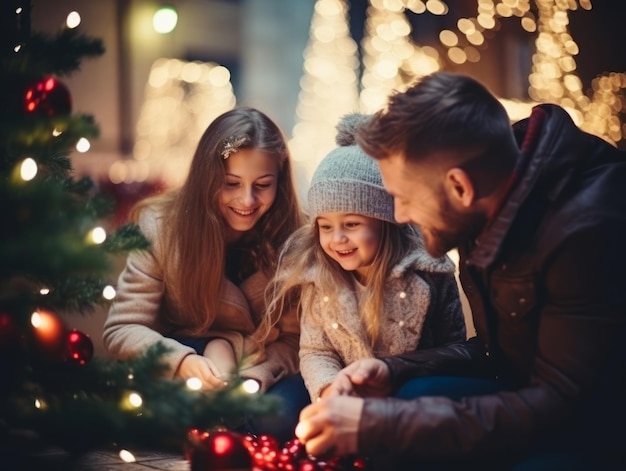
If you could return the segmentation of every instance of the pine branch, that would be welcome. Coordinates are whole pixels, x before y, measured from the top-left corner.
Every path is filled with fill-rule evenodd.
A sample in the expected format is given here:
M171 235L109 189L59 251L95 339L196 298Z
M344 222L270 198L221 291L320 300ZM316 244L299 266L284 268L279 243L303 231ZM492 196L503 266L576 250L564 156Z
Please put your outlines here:
M5 118L0 110L0 144L5 150L0 156L0 171L6 171L28 156L45 165L60 156L67 157L69 149L73 149L80 138L95 138L99 136L99 129L91 115L58 116L50 118L34 115L24 115L24 111L20 108L18 113L7 114Z
M8 230L0 232L0 294L7 291L2 285L10 285L13 279L27 278L31 280L42 280L41 286L48 280L56 280L60 283L77 277L99 278L111 268L111 261L106 250L100 245L95 244L89 240L89 233L97 224L93 205L68 190L87 191L91 185L89 180L74 182L66 180L62 181L52 178L45 178L35 184L23 184L0 181L0 201L6 224ZM91 294L86 294L86 299L92 298ZM85 288L92 285L88 283Z
M82 58L100 55L104 50L101 41L81 35L77 29L66 29L55 35L31 34L27 22L30 10L25 3L24 14L0 20L7 27L0 31L4 48L0 52L0 199L3 227L0 231L0 372L0 461L10 463L17 449L29 452L34 441L42 446L57 444L69 451L80 451L117 444L121 446L171 446L180 451L190 428L236 427L249 415L264 415L276 410L276 401L268 396L244 394L237 381L231 381L227 389L212 393L190 391L182 381L163 378L165 347L157 345L136 358L122 362L94 356L88 339L79 337L77 345L69 343L68 327L57 315L62 312L85 314L98 304L107 303L102 293L111 270L112 254L148 248L149 243L136 224L128 224L107 235L103 243L95 228L108 225L104 218L113 210L114 199L101 194L89 178L73 179L70 157L80 137L97 137L99 129L91 115L71 115L71 95L64 85L50 77L68 74L79 68ZM144 400L141 406L130 407L127 396L134 391ZM30 173L20 173L28 157L36 161ZM72 347L87 356L80 365L74 361ZM0 9L3 15L17 15L14 7ZM44 343L44 334L53 337ZM47 319L48 331L42 322Z
M152 446L173 447L180 452L190 428L206 429L217 426L237 427L250 417L259 417L276 411L280 404L272 397L250 395L241 391L240 384L235 381L226 389L215 392L190 391L181 380L170 380L161 376L166 367L160 360L167 349L161 344L157 344L140 357L124 362L96 359L84 366L68 363L35 365L38 383L29 384L12 394L0 407L0 418L16 429L34 429L49 442L75 452L115 443L123 447ZM132 407L127 401L129 393L136 393L143 399L140 407ZM39 400L40 408L34 407L35 400Z
M70 277L63 279L58 279L36 280L40 286L45 286L49 291L44 295L39 294L37 297L37 306L44 308L48 308L56 312L61 312L75 314L85 314L93 312L96 306L104 305L108 302L103 296L103 288L110 284L99 278L82 277Z
M149 242L142 233L138 225L130 223L121 227L113 234L109 236L104 244L105 249L113 253L127 252L131 250L139 250L149 248L150 244Z
M3 57L2 64L3 70L9 73L19 74L22 79L36 79L44 75L52 74L61 76L69 74L79 69L83 58L96 57L102 55L105 50L101 40L83 35L78 28L71 29L66 28L53 35L38 32L32 33L26 42L20 54L10 54Z

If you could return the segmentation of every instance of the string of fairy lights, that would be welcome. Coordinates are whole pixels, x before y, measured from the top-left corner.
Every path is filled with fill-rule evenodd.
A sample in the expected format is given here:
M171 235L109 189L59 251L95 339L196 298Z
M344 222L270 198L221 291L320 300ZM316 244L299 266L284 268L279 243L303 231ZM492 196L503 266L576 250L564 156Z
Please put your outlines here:
M373 112L385 106L389 93L395 89L402 89L415 78L423 76L441 69L442 63L438 50L430 46L423 47L411 42L410 35L412 29L404 13L405 5L401 0L392 1L372 0L368 9L368 14L365 26L365 34L362 41L364 72L361 80L360 109L364 112ZM428 2L433 11L439 12L446 5L441 2Z
M357 57L358 46L350 35L347 6L344 2L332 0L316 1L312 17L308 44L304 52L304 73L300 81L301 88L296 113L298 119L292 131L290 149L294 158L296 171L304 174L301 179L307 184L312 174L311 162L318 162L334 146L335 126L341 116L357 110L358 95L357 90L357 72L359 65Z
M318 162L334 146L335 124L342 115L355 111L372 112L383 107L392 90L401 90L425 75L445 68L446 63L457 65L480 62L490 32L496 32L504 21L518 19L521 29L535 36L535 49L528 81L528 101L500 97L513 122L528 115L531 107L540 102L558 103L566 109L581 128L614 144L626 137L626 126L619 115L624 112L624 90L626 86L626 73L617 71L595 78L590 85L592 91L586 95L575 68L579 46L568 30L570 10L592 10L591 0L476 0L476 15L457 18L454 26L441 29L437 35L439 47L417 44L412 38L412 27L405 14L443 16L452 14L445 0L369 0L359 63L359 48L349 32L349 9L346 0L316 0L306 48L295 122L289 142L297 171L305 175L298 179L307 183ZM152 65L136 129L136 137L132 158L118 160L111 165L108 175L113 183L145 181L159 178L172 187L182 183L196 144L207 123L236 104L228 69L216 63L188 62L177 59L159 59ZM73 12L68 16L67 27L74 27L81 22L78 13ZM78 150L83 153L89 149L89 141L82 140Z
M132 159L116 160L109 169L109 177L113 183L145 181L152 179L164 179L168 185L175 186L181 184L187 172L196 146L208 123L235 105L235 98L230 78L230 71L225 67L215 63L162 58L154 62L150 71L144 97L136 127L136 136Z
M420 77L444 68L446 62L459 65L469 62L479 62L486 39L486 32L499 29L501 21L517 17L523 30L535 36L536 51L533 56L528 91L530 100L524 101L502 97L501 100L513 122L526 117L533 106L541 102L549 102L561 104L581 128L614 144L626 136L626 125L621 123L620 114L624 109L622 90L626 88L626 74L618 71L597 78L591 83L592 95L587 97L583 91L583 85L576 72L575 57L579 51L577 43L568 31L569 11L578 9L591 10L591 0L535 0L536 14L531 11L531 0L476 0L476 16L457 19L455 27L439 30L438 39L441 47L421 46L411 39L412 29L404 14L406 9L417 15L427 14L441 16L451 14L447 5L443 0L370 0L362 45L364 68L360 84L350 71L338 80L343 87L335 89L335 100L326 96L321 104L314 93L300 95L299 110L307 110L307 114L298 112L298 121L293 131L293 142L298 142L298 159L309 163L308 171L312 172L325 148L331 144L310 137L332 135L335 125L325 119L328 114L327 102L334 103L345 96L343 85L351 80L354 89L360 89L359 99L352 104L352 109L370 113L384 106L387 96L394 90L402 90ZM319 71L314 69L321 61L313 56L318 50L315 46L319 29L334 30L338 34L343 26L339 20L347 6L345 0L316 0L314 21L311 25L310 43L305 53L304 83L314 83ZM337 47L326 41L324 48L329 57L337 53ZM342 74L339 66L334 73Z
M17 165L15 174L11 177L22 183L30 182L35 179L39 172L39 166L36 160L31 157L26 157ZM107 237L106 230L100 226L96 226L88 231L85 236L85 239L88 244L98 245L104 243ZM72 29L78 27L81 22L81 15L76 11L72 11L66 16L65 27ZM90 141L85 137L81 137L76 141L75 150L79 153L87 153L91 147ZM114 287L110 285L106 285L103 290L102 295L104 299L109 300L114 298L116 293ZM42 326L36 324L41 324L41 317L39 313L35 312L31 321L34 326L39 328L45 330L46 323ZM43 82L44 86L51 88L58 86L58 83L52 78L48 78ZM25 96L27 104L26 109L28 112L32 111L31 106L34 102L29 101L30 89ZM63 131L55 127L51 133L53 138L57 138L63 134ZM22 53L22 49L21 44L17 44L13 49L14 53L18 54ZM45 295L49 294L49 288L42 288L39 294ZM18 7L14 13L18 16L22 14L22 8Z

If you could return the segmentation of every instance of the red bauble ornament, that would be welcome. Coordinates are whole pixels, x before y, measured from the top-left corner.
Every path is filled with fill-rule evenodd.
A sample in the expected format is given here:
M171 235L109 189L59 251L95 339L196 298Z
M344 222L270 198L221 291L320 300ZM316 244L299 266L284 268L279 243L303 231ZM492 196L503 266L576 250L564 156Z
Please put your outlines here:
M276 467L278 470L291 471L295 471L296 462L294 458L291 454L287 453L286 454L283 448L283 451L279 453L276 458Z
M46 77L26 89L24 97L24 105L27 113L34 113L40 116L51 117L70 114L71 110L71 97L69 91L66 86L56 79L52 77Z
M62 359L66 346L66 329L64 324L60 318L51 312L43 309L38 309L31 315L31 322L33 329L34 348L42 360L58 360Z
M289 454L296 460L301 459L307 457L306 447L296 438L286 442L283 448L283 453Z
M186 455L191 467L191 471L250 471L252 464L252 459L247 446L244 442L243 436L234 432L222 431L201 432L196 429L194 429L188 433L188 438L190 445Z
M297 466L296 470L299 471L319 471L320 468L318 467L316 462L313 460L306 458L301 460L300 460Z
M263 452L274 451L278 452L279 448L279 444L276 438L266 434L258 435L257 442L258 448Z
M82 365L86 364L93 356L94 352L94 346L89 336L73 328L67 335L67 341L66 356L69 361L72 361Z
M203 440L209 436L209 432L200 430L196 428L189 430L187 434L187 440L184 447L184 454L187 461L191 462L193 454L204 451Z
M258 445L256 441L256 437L255 436L250 434L246 434L243 438L243 442L246 447L251 455L252 455L256 452Z
M255 467L264 471L273 471L284 468L278 468L281 452L278 441L276 438L266 434L257 436L256 441L256 446L253 455L253 462Z
M335 456L323 462L317 462L318 468L319 470L330 471L351 471L368 470L367 460L363 457L349 455L347 456Z

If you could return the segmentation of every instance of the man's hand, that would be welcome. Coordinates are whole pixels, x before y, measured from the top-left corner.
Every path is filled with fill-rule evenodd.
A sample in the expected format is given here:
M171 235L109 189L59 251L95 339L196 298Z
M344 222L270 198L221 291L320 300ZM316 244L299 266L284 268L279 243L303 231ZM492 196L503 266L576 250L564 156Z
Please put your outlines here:
M215 390L225 387L226 382L220 378L222 374L210 359L196 354L192 354L186 356L181 363L175 375L186 380L192 377L195 377L201 380L204 389Z
M362 397L386 397L391 393L390 374L388 367L384 362L378 359L369 358L367 359L359 360L342 369L336 376L332 384L327 387L324 391L324 397L336 395L340 395Z
M296 428L295 433L297 437L305 446L308 453L316 457L323 457L333 455L345 455L358 453L358 431L364 400L360 398L341 396L334 396L314 403L304 408L300 414L300 421Z

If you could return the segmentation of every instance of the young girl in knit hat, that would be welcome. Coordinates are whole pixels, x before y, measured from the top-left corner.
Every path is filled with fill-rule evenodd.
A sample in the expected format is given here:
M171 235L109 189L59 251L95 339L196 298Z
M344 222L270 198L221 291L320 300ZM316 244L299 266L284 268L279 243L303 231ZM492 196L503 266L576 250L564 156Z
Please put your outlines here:
M278 318L284 307L299 299L301 319L300 352L300 370L312 401L332 393L331 384L341 369L358 359L387 356L466 340L466 331L452 261L446 257L435 260L424 250L419 233L414 226L395 224L393 199L384 189L377 163L362 152L355 143L354 136L357 126L368 117L353 113L343 118L338 127L337 146L321 161L313 176L308 194L310 223L296 231L285 243L273 283L269 286L272 297L268 305L268 319Z

